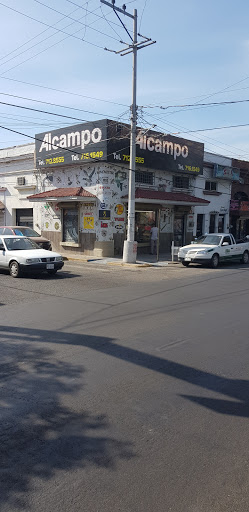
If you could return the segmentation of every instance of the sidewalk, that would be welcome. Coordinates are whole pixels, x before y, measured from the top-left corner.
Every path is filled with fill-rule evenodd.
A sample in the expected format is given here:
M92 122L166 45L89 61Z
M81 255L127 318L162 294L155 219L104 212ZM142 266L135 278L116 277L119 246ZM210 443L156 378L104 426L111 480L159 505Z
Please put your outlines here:
M140 255L137 256L137 260L134 265L138 266L149 267L165 267L169 265L175 265L179 264L176 255L172 263L172 257L170 253L159 254L159 260L158 262L156 256L148 254ZM123 260L121 256L104 258L97 258L90 256L85 256L81 255L81 256L74 255L74 256L65 258L66 261L74 261L90 263L104 264L124 266L129 266L134 264L124 263L123 264Z

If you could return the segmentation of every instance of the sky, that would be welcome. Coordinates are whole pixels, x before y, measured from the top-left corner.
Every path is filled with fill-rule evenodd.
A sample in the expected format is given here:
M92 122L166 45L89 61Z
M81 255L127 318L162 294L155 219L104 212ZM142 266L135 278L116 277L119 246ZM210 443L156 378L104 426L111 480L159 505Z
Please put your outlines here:
M133 19L120 13L118 18L112 8L98 0L0 0L0 149L34 141L35 134L70 125L107 118L129 123L132 98L132 54L121 56L115 52L126 48L131 42L133 30ZM204 143L205 150L232 158L249 159L249 1L239 0L235 3L230 0L174 0L129 0L125 3L127 12L133 14L137 9L138 19L139 42L146 37L157 42L138 51L137 86L138 126ZM123 1L116 0L115 6L122 7Z

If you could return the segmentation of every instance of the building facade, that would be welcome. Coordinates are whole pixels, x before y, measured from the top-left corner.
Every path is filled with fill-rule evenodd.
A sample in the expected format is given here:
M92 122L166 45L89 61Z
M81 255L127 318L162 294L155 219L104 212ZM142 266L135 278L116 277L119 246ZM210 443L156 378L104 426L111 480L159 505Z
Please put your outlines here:
M65 255L110 256L122 254L124 241L126 237L129 164L129 127L109 120L102 120L73 126L36 135L36 144L29 144L0 151L0 214L3 220L1 224L10 225L28 224L51 240L53 248ZM137 134L135 184L135 237L138 244L138 253L150 251L150 230L153 223L159 227L160 252L170 252L172 240L179 246L188 243L202 232L228 230L231 180L217 175L217 166L232 165L230 160L206 153L202 144L150 131L143 132L140 128Z

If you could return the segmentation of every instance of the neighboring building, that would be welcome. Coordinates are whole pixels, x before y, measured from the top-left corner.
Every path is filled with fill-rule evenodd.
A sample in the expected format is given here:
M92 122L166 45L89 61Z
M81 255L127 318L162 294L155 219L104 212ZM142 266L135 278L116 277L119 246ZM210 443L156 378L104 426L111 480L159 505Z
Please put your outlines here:
M233 180L238 179L238 173L232 172L232 160L226 157L206 152L204 152L204 161L203 174L197 177L196 182L195 191L200 197L204 197L209 200L209 205L204 207L196 207L194 213L194 236L198 237L205 233L220 232L229 232L230 221L229 218L231 193L231 189Z
M243 238L247 235L249 235L249 162L240 160L232 159L232 166L238 170L239 174L239 180L238 180L232 184L231 200L230 209L230 223L231 231L235 238L238 239Z
M17 146L0 150L0 225L27 225L35 228L41 231L41 226L37 211L32 203L26 197L37 190L37 183L34 165L34 144L25 144L27 145Z

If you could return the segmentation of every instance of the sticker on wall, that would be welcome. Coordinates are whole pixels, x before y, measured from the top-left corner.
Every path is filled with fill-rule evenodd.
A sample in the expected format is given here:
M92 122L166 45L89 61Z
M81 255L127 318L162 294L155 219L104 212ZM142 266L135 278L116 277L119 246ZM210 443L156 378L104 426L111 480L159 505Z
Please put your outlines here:
M104 202L100 203L100 208L103 210L107 209L106 208L106 204L107 203Z
M124 225L120 224L116 224L115 227L115 229L119 231L124 229Z
M124 206L121 204L117 204L115 207L115 213L119 216L121 216L124 212Z
M59 230L60 226L59 222L55 222L54 227L56 230Z
M102 220L100 219L106 220L110 220L111 212L110 210L99 210L99 219Z
M93 230L94 228L94 217L92 216L84 216L84 220L83 223L84 229L86 229Z
M101 223L101 228L108 228L108 223L102 222Z
M49 222L45 222L45 228L48 229L49 227Z

